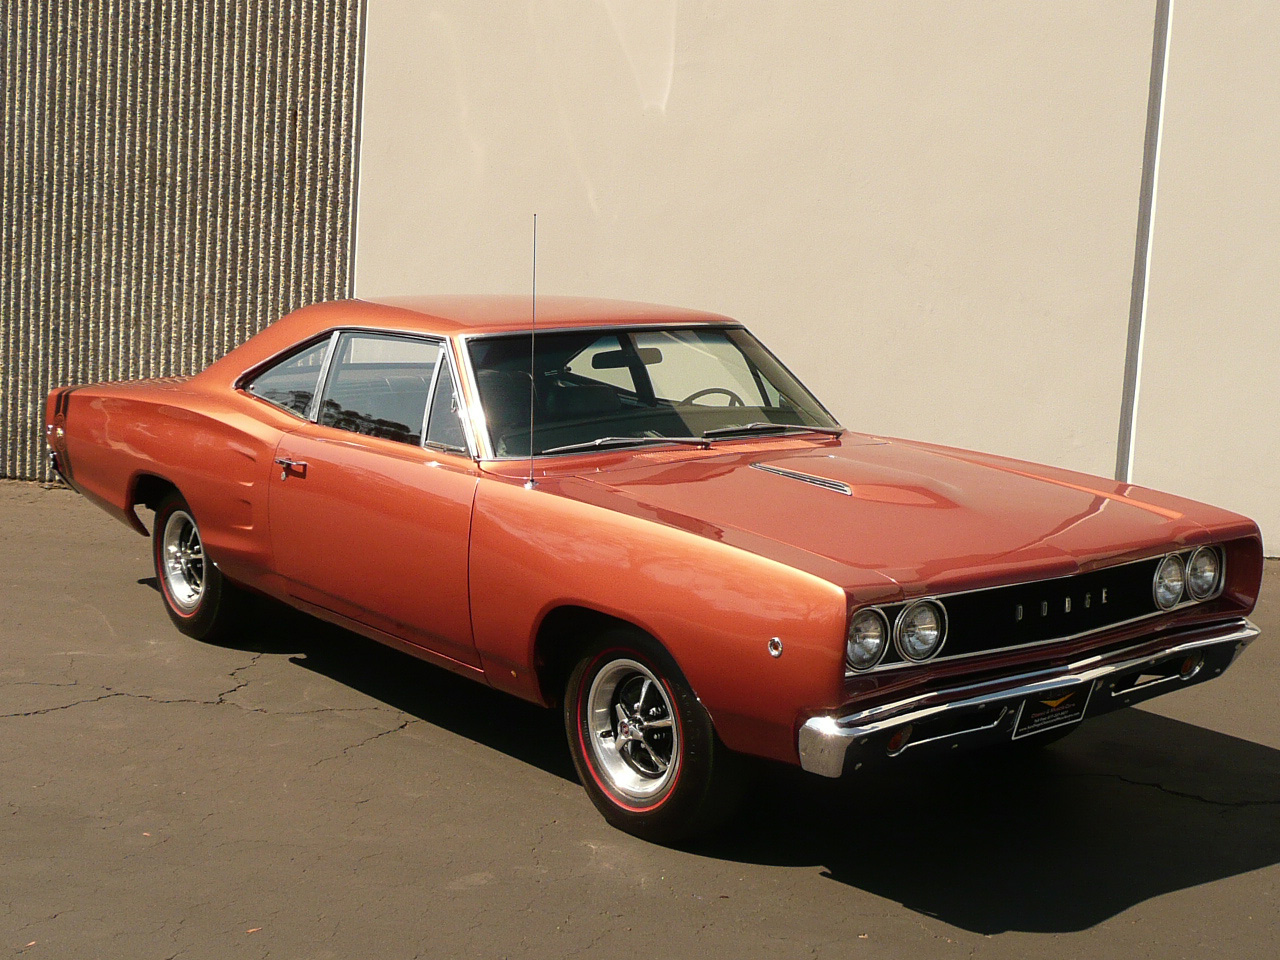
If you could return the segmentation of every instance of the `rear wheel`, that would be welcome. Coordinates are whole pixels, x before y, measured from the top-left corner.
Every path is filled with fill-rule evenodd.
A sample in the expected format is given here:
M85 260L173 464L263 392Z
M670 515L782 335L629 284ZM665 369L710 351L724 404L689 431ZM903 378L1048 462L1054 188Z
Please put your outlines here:
M217 639L232 627L239 611L241 596L239 588L228 582L214 564L206 558L198 525L190 508L182 497L175 492L166 497L157 509L152 536L156 575L167 612L180 631L198 639Z
M709 718L670 656L637 630L616 629L609 632L589 648L570 675L565 695L565 722L575 767L591 800L609 822L620 829L654 842L671 843L711 830L731 814L740 791L738 760L718 741Z

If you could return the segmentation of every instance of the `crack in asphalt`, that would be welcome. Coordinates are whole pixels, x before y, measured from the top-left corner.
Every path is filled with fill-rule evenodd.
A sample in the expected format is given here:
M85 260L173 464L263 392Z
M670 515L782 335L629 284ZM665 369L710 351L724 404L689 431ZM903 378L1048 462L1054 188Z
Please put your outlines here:
M94 703L113 698L132 695L119 692L112 692L98 697L88 698L57 706L42 708L31 711L6 714L0 715L0 719L38 716L69 709L86 704Z
M271 710L260 707L250 707L222 699L206 700L187 698L159 698L144 694L120 691L113 691L100 696L74 701L70 703L23 712L0 714L0 719L21 718L44 715L116 698L136 699L159 705L176 705L187 704L207 706L229 706L246 712L274 716L306 716L315 714L332 713L383 712L389 708L380 706L358 707L326 707L303 710Z
M209 706L230 706L245 712L274 716L300 716L325 713L386 712L388 707L375 705L366 707L325 707L303 710L271 710L261 707L250 707L227 699L248 686L252 681L238 675L257 664L265 654L260 652L254 655L249 662L235 668L226 676L235 682L232 686L221 692L213 699L181 698L162 698L140 693L113 690L110 686L99 685L100 689L108 691L98 696L82 698L68 703L22 712L0 714L0 719L20 718L40 716L117 698L136 699L159 705L187 704ZM47 686L78 686L80 682L74 679L70 684L18 681L4 686L30 685Z
M339 753L321 758L312 764L313 768L329 761L338 759L348 755L353 751L383 737L399 732L414 724L425 722L419 718L410 717L404 719L395 727L380 731L355 743L343 748Z
M232 670L228 678L234 681L238 679L238 674L243 671L249 669L257 664L265 654L260 652L253 656L249 662ZM238 682L232 687L218 695L216 702L220 704L225 702L226 698L249 685L251 681L246 679Z
M1280 799L1238 800L1221 800L1190 792L1167 787L1159 783L1132 779L1116 773L1085 774L1089 776L1114 779L1131 786L1151 788L1170 796L1214 806L1239 809L1266 806L1280 806Z

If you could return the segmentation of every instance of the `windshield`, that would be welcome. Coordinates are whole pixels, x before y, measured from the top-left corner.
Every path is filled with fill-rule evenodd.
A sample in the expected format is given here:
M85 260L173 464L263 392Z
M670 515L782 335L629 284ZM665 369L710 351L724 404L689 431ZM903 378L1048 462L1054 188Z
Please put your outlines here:
M498 458L530 456L530 407L532 399L535 454L655 443L666 437L678 442L721 440L758 433L783 433L793 429L839 430L838 425L811 394L744 329L727 327L647 328L625 330L539 333L536 337L532 391L530 381L530 336L526 334L474 338L468 346L493 451Z

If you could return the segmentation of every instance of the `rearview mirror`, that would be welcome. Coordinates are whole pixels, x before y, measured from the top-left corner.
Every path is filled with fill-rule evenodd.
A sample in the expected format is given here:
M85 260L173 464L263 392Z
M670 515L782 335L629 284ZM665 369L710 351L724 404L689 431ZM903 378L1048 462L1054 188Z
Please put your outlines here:
M591 366L595 369L616 369L630 366L629 354L620 349L596 354L592 357ZM662 353L660 349L655 347L645 347L636 349L635 354L644 365L653 365L662 361Z

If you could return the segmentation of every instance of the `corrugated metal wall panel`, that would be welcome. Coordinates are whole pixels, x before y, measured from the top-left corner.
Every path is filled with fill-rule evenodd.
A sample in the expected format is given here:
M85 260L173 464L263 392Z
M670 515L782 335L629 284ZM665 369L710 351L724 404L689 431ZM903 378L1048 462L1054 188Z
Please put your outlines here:
M0 377L0 476L48 480L40 427L45 394L54 385L194 372L291 308L350 293L364 0L3 0L3 169L0 173Z

